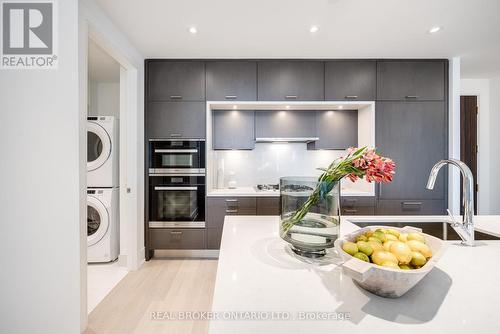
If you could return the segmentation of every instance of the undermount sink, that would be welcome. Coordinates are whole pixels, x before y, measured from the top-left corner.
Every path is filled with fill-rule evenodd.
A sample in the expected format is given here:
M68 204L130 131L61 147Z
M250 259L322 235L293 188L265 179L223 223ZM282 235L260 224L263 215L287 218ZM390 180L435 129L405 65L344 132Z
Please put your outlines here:
M422 232L429 234L441 239L446 240L461 240L461 239L454 229L446 223L442 222L426 222L424 223L420 222L416 223L408 222L401 222L397 223L391 222L387 223L375 222L365 222L367 221L359 222L353 221L353 223L361 227L371 226L376 225L380 225L396 227L413 226L422 229ZM500 238L498 237L487 234L481 232L475 231L475 240L500 240Z

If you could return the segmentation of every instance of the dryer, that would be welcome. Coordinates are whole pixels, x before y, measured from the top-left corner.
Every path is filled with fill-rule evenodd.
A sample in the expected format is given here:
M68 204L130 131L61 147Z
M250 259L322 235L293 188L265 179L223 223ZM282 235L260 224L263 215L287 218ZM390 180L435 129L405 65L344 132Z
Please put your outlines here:
M118 120L113 116L95 116L87 118L87 187L96 187L100 188L115 187L119 187L119 178L118 167L119 163L118 156Z
M119 254L119 209L118 204L119 192L119 188L93 188L87 190L87 263L108 262L116 260Z

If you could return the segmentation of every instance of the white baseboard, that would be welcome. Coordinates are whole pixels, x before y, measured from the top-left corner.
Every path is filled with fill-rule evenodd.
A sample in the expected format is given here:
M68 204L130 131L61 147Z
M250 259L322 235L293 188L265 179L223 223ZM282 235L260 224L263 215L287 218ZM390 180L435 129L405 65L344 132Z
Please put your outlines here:
M124 254L120 254L117 261L118 265L122 267L127 267L127 255Z
M154 250L154 258L158 259L159 258L200 258L217 259L219 256L219 250Z

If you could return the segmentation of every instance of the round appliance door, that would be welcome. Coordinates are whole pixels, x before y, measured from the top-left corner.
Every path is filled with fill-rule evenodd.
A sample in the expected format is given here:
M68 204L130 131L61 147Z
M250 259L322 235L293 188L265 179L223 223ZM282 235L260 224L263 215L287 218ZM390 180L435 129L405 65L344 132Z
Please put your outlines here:
M111 153L111 140L108 134L103 127L98 124L94 122L88 122L87 129L87 171L92 171L102 166L108 159Z
M100 200L92 196L87 196L87 245L91 246L95 244L101 240L107 232L109 225L109 215L107 210Z

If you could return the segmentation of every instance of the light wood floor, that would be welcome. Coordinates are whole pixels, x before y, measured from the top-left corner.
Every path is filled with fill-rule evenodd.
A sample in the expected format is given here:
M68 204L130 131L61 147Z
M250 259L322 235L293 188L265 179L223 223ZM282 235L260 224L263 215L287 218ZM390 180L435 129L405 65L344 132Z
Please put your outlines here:
M211 306L217 267L217 260L181 259L159 259L149 261L138 271L130 272L90 314L86 334L139 333L208 333L208 321L152 320L153 312L196 311L209 311Z

